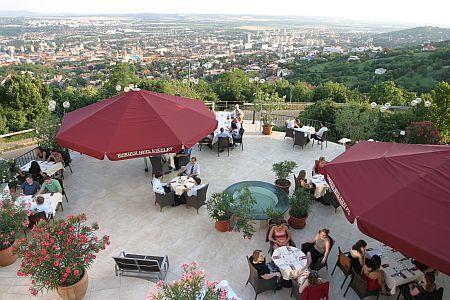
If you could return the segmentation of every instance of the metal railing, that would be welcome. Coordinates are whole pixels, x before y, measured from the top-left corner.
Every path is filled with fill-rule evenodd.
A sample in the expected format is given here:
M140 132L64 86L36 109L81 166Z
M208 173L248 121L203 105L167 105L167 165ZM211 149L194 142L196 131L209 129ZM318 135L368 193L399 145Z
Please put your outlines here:
M35 160L36 160L37 154L37 147L15 158L16 164L17 165L20 167L24 166L25 165L29 162Z

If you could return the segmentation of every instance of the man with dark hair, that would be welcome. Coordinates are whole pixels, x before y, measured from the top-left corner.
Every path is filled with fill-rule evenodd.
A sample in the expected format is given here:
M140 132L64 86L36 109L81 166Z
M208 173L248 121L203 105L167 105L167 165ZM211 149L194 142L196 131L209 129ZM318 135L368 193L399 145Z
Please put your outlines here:
M41 187L39 183L35 181L34 182L32 175L28 175L26 178L26 181L22 183L21 187L24 195L36 195L39 191Z
M39 194L47 192L54 193L62 193L62 189L61 185L57 179L53 179L49 176L46 176L44 179L44 183L43 183L41 188L39 192Z
M44 201L44 197L40 196L37 196L36 199L36 204L31 205L30 210L31 212L36 213L41 212L45 212L46 216L46 219L48 219L53 212L53 211L52 207L48 204L45 204Z
M194 178L200 175L200 167L198 163L197 162L197 158L195 157L191 157L191 159L189 163L185 166L182 172L177 175L183 175Z
M160 179L162 176L163 175L161 171L157 171L155 174L153 179L152 180L153 191L156 193L163 194L170 192L170 187L166 184L168 183L161 183Z

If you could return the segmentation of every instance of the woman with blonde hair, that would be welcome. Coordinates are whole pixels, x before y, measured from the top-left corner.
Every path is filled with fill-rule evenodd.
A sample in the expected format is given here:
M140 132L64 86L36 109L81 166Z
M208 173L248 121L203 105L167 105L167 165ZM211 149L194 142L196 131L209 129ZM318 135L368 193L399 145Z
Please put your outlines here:
M306 243L302 244L302 251L307 254L308 263L307 264L309 268L309 265L317 262L320 260L324 264L327 260L331 247L331 241L329 235L329 229L323 227L319 232L314 239Z

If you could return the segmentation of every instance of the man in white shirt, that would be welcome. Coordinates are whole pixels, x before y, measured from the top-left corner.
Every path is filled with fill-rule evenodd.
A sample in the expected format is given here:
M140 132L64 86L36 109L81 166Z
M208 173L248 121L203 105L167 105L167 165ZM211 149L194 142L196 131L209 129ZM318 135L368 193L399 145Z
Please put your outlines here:
M49 204L45 204L44 202L44 198L43 196L39 196L37 197L36 198L36 204L31 205L30 210L31 212L36 213L41 212L45 212L46 218L48 220L53 213L53 209Z
M183 171L178 175L184 175L186 176L195 178L195 177L200 175L200 167L198 163L197 162L197 158L195 157L191 157L191 161L183 168Z
M231 136L229 132L222 127L221 129L220 127L220 133L216 136L219 137L226 137L230 138Z
M188 197L197 196L197 191L205 186L205 185L201 183L201 179L198 177L197 177L193 180L195 180L195 184L192 188L188 188L186 191L186 194Z
M316 134L313 134L311 135L312 137L313 138L320 141L322 140L323 133L329 130L328 129L323 123L320 123L321 128L318 130Z
M238 104L236 104L235 107L234 114L235 118L237 118L239 122L241 122L242 124L244 117L244 112L240 109Z
M299 128L300 126L299 127L300 121L298 119L294 119L296 120L293 120L289 122L288 121L287 127L288 129Z
M162 176L162 172L158 171L155 174L154 178L152 180L153 191L156 193L164 195L165 193L170 192L170 187L165 183L161 183L160 179Z

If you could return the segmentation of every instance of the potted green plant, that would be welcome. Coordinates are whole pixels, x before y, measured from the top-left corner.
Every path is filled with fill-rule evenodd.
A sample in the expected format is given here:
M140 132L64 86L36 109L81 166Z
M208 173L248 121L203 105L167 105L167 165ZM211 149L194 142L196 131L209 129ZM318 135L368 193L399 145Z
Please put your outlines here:
M236 204L233 209L233 214L234 216L232 225L233 231L242 232L244 236L244 238L249 239L253 236L254 232L255 232L254 223L252 212L254 205L256 205L256 200L248 186L245 186L238 192Z
M283 220L284 214L283 212L273 207L269 207L265 209L265 213L269 219L269 225L272 224L276 223L276 221L281 220Z
M218 231L223 232L229 231L230 229L231 218L233 213L232 211L234 204L234 200L229 194L225 192L219 193L213 193L210 199L206 203L207 210L210 216L215 222L215 227Z
M68 216L67 219L58 219L51 222L38 222L31 231L28 238L24 238L17 243L15 250L22 261L19 271L16 273L20 276L30 276L32 280L32 284L29 289L32 295L36 295L44 289L49 290L56 290L61 298L67 300L76 300L83 299L88 286L88 275L87 270L94 260L98 252L105 249L106 245L109 245L109 236L98 237L95 233L99 228L97 223L93 223L91 227L85 224L87 219L85 214L73 216Z
M312 203L312 196L307 190L303 189L297 189L289 199L290 210L289 212L290 216L288 222L291 226L296 229L300 229L304 227L306 223L306 219Z
M29 207L24 204L16 205L12 196L8 191L3 191L0 203L0 266L7 266L13 264L17 259L17 255L13 251L18 233L20 233L21 229L25 229L29 225L28 219L29 213L30 215Z
M293 161L286 160L284 161L272 164L272 169L273 171L276 175L275 185L279 188L283 190L287 193L289 193L289 189L291 185L291 182L287 179L290 174L292 173L293 169L297 167L297 164Z
M286 97L279 97L277 92L271 94L258 92L256 101L256 105L260 105L262 112L261 117L263 132L264 135L269 135L272 133L273 121L273 112L282 108Z
M19 174L19 168L16 164L14 160L9 160L2 158L0 158L0 183L9 183L9 187L14 191L16 187L19 182L18 178Z

